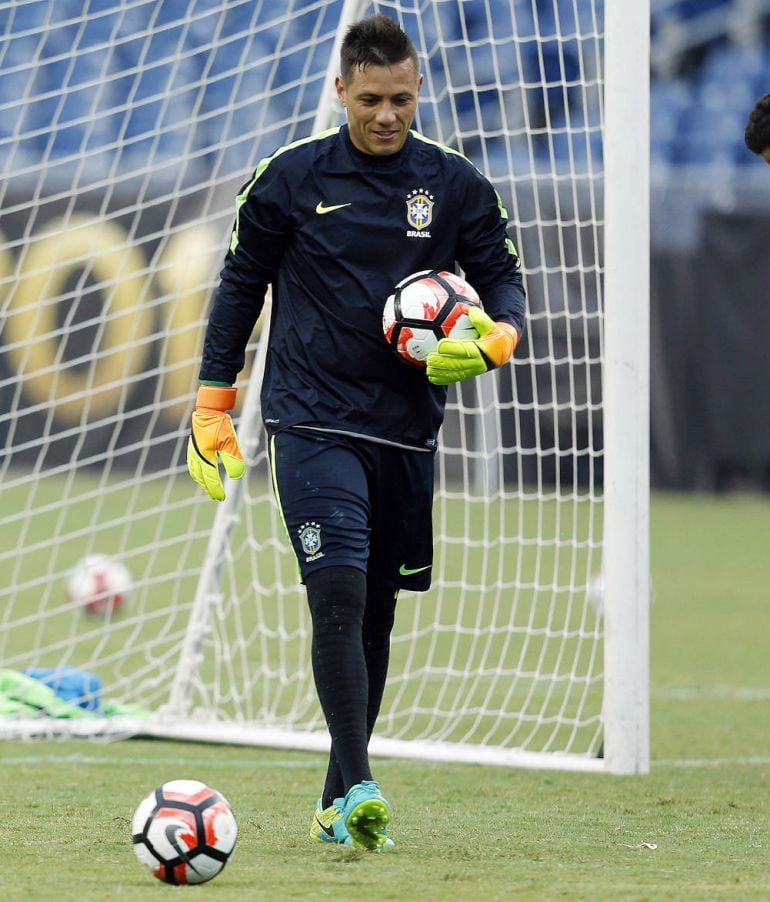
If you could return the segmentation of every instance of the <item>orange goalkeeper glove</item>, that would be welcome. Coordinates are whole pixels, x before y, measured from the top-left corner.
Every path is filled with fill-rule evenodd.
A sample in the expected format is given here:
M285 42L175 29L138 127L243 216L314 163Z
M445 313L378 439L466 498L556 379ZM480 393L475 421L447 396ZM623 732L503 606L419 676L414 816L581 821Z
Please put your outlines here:
M480 375L490 370L501 366L509 360L515 349L520 337L515 327L507 323L495 323L481 308L472 306L468 309L468 316L479 335L477 339L457 339L445 338L439 341L436 351L427 357L427 376L430 382L436 385L446 385Z
M191 435L188 442L187 453L188 470L193 480L199 484L213 500L223 501L225 497L224 488L219 471L217 458L220 458L229 477L235 479L241 478L245 471L245 464L228 410L234 406L237 390L233 387L201 385L198 390L195 409L192 416Z

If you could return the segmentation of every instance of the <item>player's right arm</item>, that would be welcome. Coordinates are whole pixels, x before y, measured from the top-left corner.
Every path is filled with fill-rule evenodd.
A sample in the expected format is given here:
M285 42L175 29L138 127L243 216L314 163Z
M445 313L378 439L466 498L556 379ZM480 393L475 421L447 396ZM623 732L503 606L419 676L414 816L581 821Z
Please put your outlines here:
M245 349L264 304L266 289L276 276L291 230L288 212L291 204L290 186L280 168L270 164L273 158L261 161L250 181L245 184L236 198L236 214L228 250L213 301L205 336L200 376L201 381L233 385L245 362Z
M222 501L225 495L218 465L221 461L230 478L239 478L245 473L245 465L229 412L235 404L237 390L233 385L245 362L245 350L264 303L267 286L274 279L289 236L287 187L279 173L271 170L267 159L261 163L253 177L242 189L236 201L236 216L227 254L213 302L205 335L200 381L187 449L187 461L189 474L213 500Z

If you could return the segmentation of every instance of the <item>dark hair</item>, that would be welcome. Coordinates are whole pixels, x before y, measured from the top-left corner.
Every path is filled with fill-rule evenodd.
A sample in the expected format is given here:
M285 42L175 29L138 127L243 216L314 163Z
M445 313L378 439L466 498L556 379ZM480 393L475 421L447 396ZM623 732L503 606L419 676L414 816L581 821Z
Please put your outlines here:
M770 93L767 93L757 101L748 118L744 138L747 149L760 156L763 151L770 147Z
M341 47L341 73L343 80L347 80L354 68L364 69L371 65L382 66L390 66L408 59L412 59L419 72L419 62L416 48L408 36L392 18L380 13L363 19L351 25L347 31Z

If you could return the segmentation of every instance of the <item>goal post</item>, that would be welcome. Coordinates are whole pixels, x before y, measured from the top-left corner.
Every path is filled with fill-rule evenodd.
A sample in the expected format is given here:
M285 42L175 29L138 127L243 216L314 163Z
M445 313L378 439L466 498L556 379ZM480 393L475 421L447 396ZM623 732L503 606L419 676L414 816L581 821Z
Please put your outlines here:
M607 1L605 12L605 99L604 168L605 177L604 270L604 523L603 574L605 598L605 752L609 769L617 773L643 773L649 770L649 240L649 2L626 5Z
M415 126L428 137L468 156L492 181L510 218L509 234L521 253L528 297L528 329L511 365L451 390L436 466L435 581L430 593L400 595L383 710L371 743L372 754L431 760L632 774L649 770L648 582L648 108L649 0L629 5L618 0L290 0L280 5L249 0L128 0L19 0L5 16L0 61L0 160L4 174L0 223L0 570L0 737L138 735L322 750L329 742L312 681L307 607L272 493L258 404L268 329L259 322L239 384L237 427L249 468L221 506L211 503L187 477L184 456L207 312L231 226L235 194L259 161L278 147L344 121L332 87L345 26L373 10L396 17L417 45L424 81ZM66 595L67 575L78 560L95 552L122 560L133 576L132 596L113 614L90 616ZM99 691L73 702L82 716L57 717L18 686L40 669L62 675L92 674Z

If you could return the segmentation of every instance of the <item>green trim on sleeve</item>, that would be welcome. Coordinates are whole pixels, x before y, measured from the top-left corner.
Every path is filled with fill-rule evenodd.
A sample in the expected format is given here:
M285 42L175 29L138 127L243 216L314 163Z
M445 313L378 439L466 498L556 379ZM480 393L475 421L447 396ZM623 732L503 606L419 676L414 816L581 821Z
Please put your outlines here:
M446 145L428 138L417 131L411 130L411 134L417 139L429 144L436 146L448 153L460 157L465 160L479 172L484 175L474 162L459 151ZM520 256L514 243L509 237L506 237L505 244L508 253L516 258L520 267L521 261ZM502 198L492 184L496 198L501 218L508 222L508 212L503 203ZM488 181L488 177L484 176Z
M231 253L235 253L239 244L239 224L240 210L247 200L251 191L268 166L270 162L285 152L297 147L332 135L340 131L340 125L302 139L300 139L282 147L269 157L263 158L257 166L252 179L248 182L237 196L235 203L236 210L235 217L235 224L231 236L229 248Z

